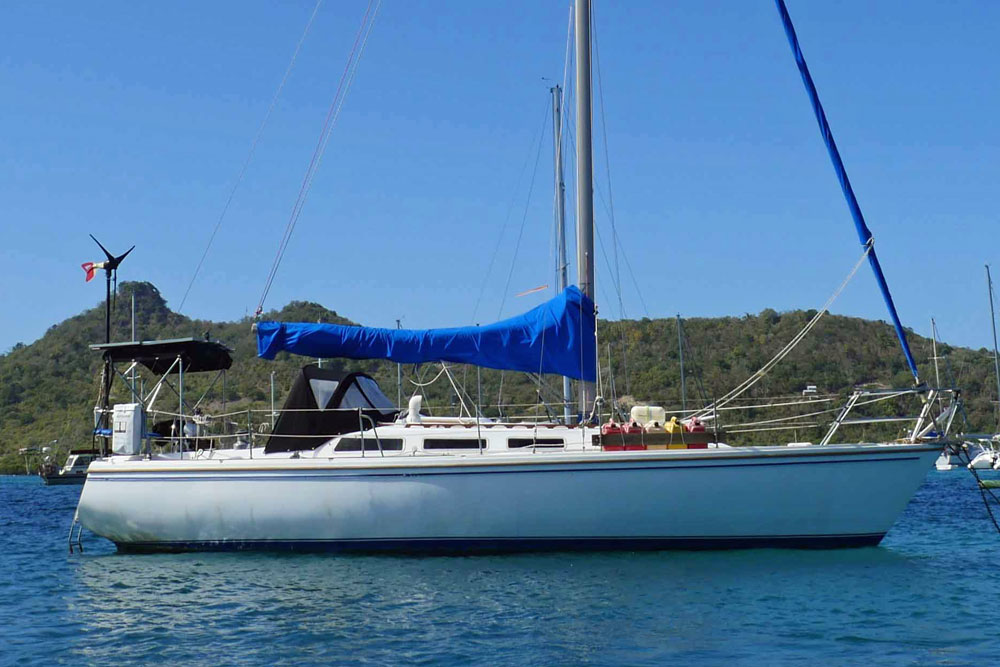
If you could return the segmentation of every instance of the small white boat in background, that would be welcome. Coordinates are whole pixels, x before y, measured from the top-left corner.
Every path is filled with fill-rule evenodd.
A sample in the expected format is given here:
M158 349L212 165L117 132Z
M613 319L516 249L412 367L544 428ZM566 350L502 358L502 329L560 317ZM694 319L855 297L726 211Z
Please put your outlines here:
M967 467L976 470L1000 470L1000 432L991 434L962 434L962 446L969 462ZM998 399L1000 399L1000 353L998 353L993 287L989 265L986 269L987 283L991 317L991 322L994 344L994 365ZM944 468L937 466L939 470Z
M963 466L964 464L959 454L956 452L949 446L944 450L935 462L935 468L939 471L949 471Z
M989 439L983 439L981 440L965 440L962 444L966 453L964 460L968 461L967 467L970 469L983 470L989 470L993 469L998 460L998 450L993 441Z
M962 434L963 440L947 445L935 463L935 468L939 471L948 471L956 469L992 469L998 460L1000 450L992 436L987 435L978 437L967 434Z
M78 451L74 449L69 455L64 465L60 468L50 460L44 463L38 473L45 485L81 485L85 482L89 467L94 460L99 459L96 451L86 450Z

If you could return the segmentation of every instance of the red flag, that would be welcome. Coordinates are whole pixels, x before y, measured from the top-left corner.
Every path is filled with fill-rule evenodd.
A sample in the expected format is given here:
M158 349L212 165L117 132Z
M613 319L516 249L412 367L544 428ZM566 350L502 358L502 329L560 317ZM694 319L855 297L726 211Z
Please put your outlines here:
M90 281L94 278L96 270L95 263L91 262L86 262L81 265L83 270L86 272L86 282Z

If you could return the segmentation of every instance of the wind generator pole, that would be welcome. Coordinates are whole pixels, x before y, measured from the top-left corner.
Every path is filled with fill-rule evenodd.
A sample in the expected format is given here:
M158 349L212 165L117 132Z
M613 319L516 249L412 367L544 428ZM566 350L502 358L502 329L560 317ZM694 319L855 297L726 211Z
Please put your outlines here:
M568 286L565 222L565 187L563 175L561 120L561 102L562 88L557 85L551 88L553 111L553 127L555 174L555 220L557 235L557 289L561 294ZM570 425L572 412L571 408L572 398L571 380L567 377L563 377L563 414L565 423Z
M105 270L106 280L106 326L106 338L105 343L110 343L110 330L111 308L111 292L112 270Z
M575 7L576 106L576 143L577 165L576 183L577 189L576 209L577 221L577 258L578 284L582 293L592 300L596 301L594 278L594 234L592 136L591 55L591 0L576 0ZM595 399L595 388L593 382L579 381L579 406L581 421L587 419ZM596 360L589 360L596 364Z
M986 265L986 269L988 284L988 291L991 315L991 319L994 347L994 361L998 393L997 397L998 401L998 415L1000 415L1000 361L998 361L998 353L997 342L996 325L994 309L993 289L989 266L990 265ZM998 418L998 428L1000 428L1000 418Z
M87 273L87 280L91 280L97 269L103 269L106 277L106 337L105 344L110 343L110 332L112 281L113 279L117 288L117 271L119 264L135 249L134 245L126 252L116 257L109 252L91 233L90 236L106 256L106 261L97 263L89 262L81 266ZM96 426L101 429L110 428L110 417L109 413L110 393L113 379L112 375L113 363L108 355L108 351L105 351L104 366L102 377L101 415ZM106 445L110 436L102 436ZM102 445L101 454L105 453Z

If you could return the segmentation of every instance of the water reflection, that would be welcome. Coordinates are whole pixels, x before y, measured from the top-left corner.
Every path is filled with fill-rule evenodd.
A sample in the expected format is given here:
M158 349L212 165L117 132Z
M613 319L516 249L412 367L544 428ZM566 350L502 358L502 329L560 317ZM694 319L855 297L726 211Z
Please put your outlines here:
M76 614L87 635L103 637L112 648L105 656L94 646L86 651L87 658L112 658L124 651L137 658L190 660L199 656L206 642L252 660L273 661L308 650L315 659L338 660L361 654L375 660L475 660L486 650L493 659L573 661L626 659L636 653L661 657L685 650L731 656L774 634L776 626L798 641L829 642L824 633L809 627L818 620L864 621L867 613L888 621L884 596L887 585L901 600L921 592L918 582L926 576L921 560L885 548L832 552L766 550L704 553L562 554L461 558L240 554L206 554L86 557L77 566Z

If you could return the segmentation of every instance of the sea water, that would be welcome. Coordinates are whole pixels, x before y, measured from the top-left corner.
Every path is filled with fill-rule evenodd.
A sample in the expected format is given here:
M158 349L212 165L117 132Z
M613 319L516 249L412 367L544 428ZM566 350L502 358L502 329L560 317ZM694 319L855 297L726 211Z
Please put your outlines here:
M999 664L1000 644L994 620L1000 605L1000 539L988 518L969 471L933 472L880 547L823 551L765 549L717 552L571 553L476 557L409 557L233 553L219 554L118 555L110 542L84 532L84 554L68 554L67 535L81 487L44 487L36 477L0 477L0 664L326 664L335 663L534 664L786 664L803 662L901 664ZM725 490L720 489L716 502L726 505Z

